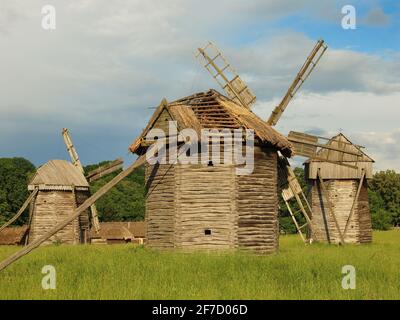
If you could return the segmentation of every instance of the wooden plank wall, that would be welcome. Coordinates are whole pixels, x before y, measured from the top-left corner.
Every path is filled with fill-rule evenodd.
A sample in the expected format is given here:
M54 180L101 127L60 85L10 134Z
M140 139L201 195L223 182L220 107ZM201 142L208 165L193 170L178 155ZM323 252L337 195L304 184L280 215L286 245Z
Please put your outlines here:
M39 191L35 203L29 238L29 242L33 242L38 238L46 233L60 222L64 221L67 217L71 215L76 207L74 195L71 191ZM76 220L47 240L44 244L50 244L54 242L59 242L67 244L76 244L80 242L79 221L77 218Z
M359 168L356 169L349 167L326 162L313 161L305 164L305 174L306 178L311 179L317 179L317 174L319 167L323 173L323 179L357 179L361 178L363 168L365 170L366 178L369 179L373 176L372 168L373 162L348 162L347 164L351 165L355 165Z
M277 252L279 240L277 173L277 154L275 150L269 149L263 151L256 146L254 171L251 175L237 176L234 165L220 165L216 164L212 166L196 165L164 165L152 166L146 165L147 196L146 207L147 235L148 246L161 248L206 249L228 249L240 247L246 249L252 249L262 253ZM205 230L209 230L212 234L207 234Z
M176 168L176 199L177 209L175 218L176 240L176 246L180 248L189 249L228 249L237 247L237 213L235 205L235 169L233 165L216 165L212 166L192 165L178 165ZM210 230L211 234L206 234L206 230Z
M363 185L361 189L357 204L356 211L358 213L359 229L359 243L368 243L372 242L372 226L370 209L369 205L368 192L368 184L365 179Z
M147 229L146 233L147 243L150 247L161 248L174 248L174 236L175 232L174 228L175 220L175 167L168 164L164 165L148 165L147 162L145 166L146 188L146 193L147 197L146 204L146 213Z
M329 239L333 243L339 243L340 238L334 222L329 213L329 206L328 206L322 190L316 180L311 180L311 191L310 193L312 209L313 209L312 224L313 233L311 235L312 239L316 241L328 242ZM359 181L354 179L340 180L336 179L334 180L328 180L324 182L328 193L329 198L340 228L343 233L356 194ZM372 233L369 209L367 188L365 183L362 188L346 235L344 239L346 243L351 243L370 242Z
M238 222L238 243L240 248L252 249L264 253L268 253L277 252L279 245L278 197L277 182L277 151L265 149L263 152L259 147L255 147L255 165L254 172L250 175L236 176Z

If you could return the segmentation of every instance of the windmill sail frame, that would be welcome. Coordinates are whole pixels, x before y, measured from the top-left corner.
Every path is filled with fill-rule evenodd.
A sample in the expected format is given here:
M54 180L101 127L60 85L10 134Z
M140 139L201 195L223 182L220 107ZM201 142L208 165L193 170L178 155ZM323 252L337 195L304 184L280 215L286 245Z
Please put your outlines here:
M198 48L198 52L194 55L224 90L233 101L248 109L255 103L256 97L245 82L240 77L236 71L223 55L219 49L210 41L202 48Z

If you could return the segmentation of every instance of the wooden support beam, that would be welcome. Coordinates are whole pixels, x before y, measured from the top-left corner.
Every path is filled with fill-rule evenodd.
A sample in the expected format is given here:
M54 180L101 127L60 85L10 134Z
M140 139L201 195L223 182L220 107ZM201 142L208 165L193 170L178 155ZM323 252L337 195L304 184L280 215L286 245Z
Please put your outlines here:
M120 158L97 168L91 171L87 174L86 178L91 182L95 181L106 175L118 170L122 168L123 164L123 159Z
M300 208L300 210L301 210L309 225L310 230L311 228L311 222L306 210L301 200L301 199L298 194L294 194L295 197L298 204Z
M30 203L34 198L38 192L38 188L35 188L26 200L22 206L16 214L8 221L2 226L0 228L0 232L7 227L17 220L22 214Z
M351 219L353 215L354 209L358 200L359 195L364 181L365 175L366 174L364 169L362 169L362 173L358 187L355 198L354 199L349 215L348 219L347 219L343 235L344 236L347 234L348 228L350 224Z
M324 183L323 179L321 175L320 168L318 168L317 174L320 184L322 191L327 203L329 212L333 220L334 220L335 226L338 232L340 239L341 244L345 244L344 238L339 225L335 214L332 207L330 200L328 196L328 193L324 184Z
M146 156L145 154L136 159L136 161L125 170L115 177L100 189L77 208L75 209L73 214L63 221L58 224L50 230L45 234L34 241L19 251L10 256L0 263L0 271L4 270L7 267L33 250L52 236L72 222L75 219L79 217L79 215L87 209L98 200L112 188L133 172L137 168L144 164L146 160Z
M74 166L77 167L84 175L84 169L80 161L79 157L75 148L72 142L72 139L70 134L67 128L63 128L62 132L63 138L67 148L68 153L70 154L71 160ZM92 223L95 229L96 233L98 233L100 229L100 225L98 219L97 210L94 203L90 206L90 210L92 219Z
M98 170L97 173L90 173L87 177L90 183L98 180L107 175L123 168L123 163L122 159L117 161L115 161L106 166L104 166L98 169L102 169L103 170Z
M91 219L92 217L91 221L97 235L99 233L100 229L100 223L98 217L97 206L96 208L95 204L92 204L90 207Z
M26 246L29 242L29 237L32 224L33 216L34 212L34 208L36 200L36 197L34 197L30 203L29 208L29 214L28 225L27 232L24 245L25 244Z

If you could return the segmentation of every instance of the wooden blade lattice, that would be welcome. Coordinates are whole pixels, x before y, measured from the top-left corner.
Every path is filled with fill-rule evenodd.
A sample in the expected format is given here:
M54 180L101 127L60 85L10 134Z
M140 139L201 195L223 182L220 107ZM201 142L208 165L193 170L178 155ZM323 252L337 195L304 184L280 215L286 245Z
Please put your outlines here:
M198 48L198 52L196 54L196 58L198 58L201 63L224 90L231 99L238 104L246 108L250 109L256 100L256 97L249 88L247 84L241 79L235 70L218 49L212 42L208 42L206 46L202 48Z
M318 160L332 163L357 169L357 162L361 161L363 155L361 151L355 151L351 148L353 144L342 141L337 141L322 137L294 131L289 131L288 139L292 144L294 148L294 154L300 156L306 157L312 160ZM355 165L351 164L355 162Z
M62 133L67 150L71 158L71 160L74 166L76 166L84 175L84 169L81 163L77 152L72 142L72 139L68 130L68 129L64 128L62 132ZM100 231L100 225L97 212L97 209L94 203L90 207L91 217L92 223L97 233Z
M292 84L289 88L279 105L275 107L268 120L267 119L267 123L272 126L275 126L278 121L289 103L294 96L312 72L324 53L326 51L327 47L323 40L318 40L317 44L314 47L296 76Z

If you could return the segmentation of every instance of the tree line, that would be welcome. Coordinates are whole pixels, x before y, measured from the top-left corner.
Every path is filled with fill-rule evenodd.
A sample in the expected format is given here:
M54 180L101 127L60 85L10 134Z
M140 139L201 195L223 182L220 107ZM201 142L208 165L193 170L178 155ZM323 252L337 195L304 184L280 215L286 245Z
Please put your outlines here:
M144 168L139 168L130 175L96 202L100 221L136 221L144 219L145 207L145 185ZM373 228L377 230L387 230L394 226L400 226L400 174L392 170L376 172L370 182L368 191ZM14 158L0 158L0 226L9 220L19 209L28 196L27 186L36 171L35 166L27 159L18 157ZM281 199L280 206L280 224L282 232L291 233L297 232L285 205ZM118 171L91 183L91 193L95 192L119 173ZM304 169L297 167L294 171L305 193L308 193L308 185L304 177ZM103 162L84 167L86 173L110 161ZM19 225L26 223L28 213L27 212L17 221ZM300 222L305 222L301 214L296 214Z

